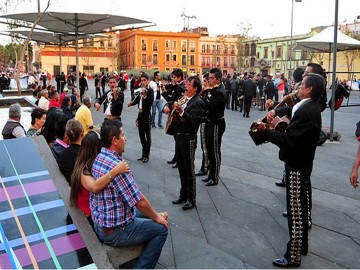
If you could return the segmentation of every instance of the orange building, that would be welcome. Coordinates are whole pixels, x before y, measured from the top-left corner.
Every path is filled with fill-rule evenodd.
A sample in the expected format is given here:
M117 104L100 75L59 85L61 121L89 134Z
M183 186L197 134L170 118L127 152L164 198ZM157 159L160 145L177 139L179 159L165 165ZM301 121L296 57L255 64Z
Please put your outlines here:
M142 29L122 31L120 33L120 69L151 69L170 72L175 68L181 68L185 73L189 69L190 74L195 74L201 71L198 55L199 55L199 42L200 34L196 33L178 32L179 33L168 32L146 31Z

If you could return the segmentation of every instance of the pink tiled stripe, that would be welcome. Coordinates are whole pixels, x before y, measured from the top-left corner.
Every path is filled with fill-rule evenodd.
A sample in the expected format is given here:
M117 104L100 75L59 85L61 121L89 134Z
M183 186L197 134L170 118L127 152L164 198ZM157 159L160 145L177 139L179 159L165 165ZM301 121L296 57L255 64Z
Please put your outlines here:
M55 191L57 190L52 180L43 180L45 181L41 181L24 184L24 187L29 197L30 196ZM15 199L24 197L25 196L22 189L20 185L16 185L18 186L11 186L6 188L8 192L11 199ZM0 189L0 202L5 201L7 200L3 189L1 187Z
M58 256L72 252L81 249L85 247L85 245L79 233L69 235L50 240L50 243L55 252L56 256ZM40 262L51 258L50 254L44 242L38 244L32 245L31 248L33 252L37 262ZM16 256L20 263L24 267L32 264L25 248L14 250ZM5 269L11 269L11 264L6 253L0 255L0 268Z

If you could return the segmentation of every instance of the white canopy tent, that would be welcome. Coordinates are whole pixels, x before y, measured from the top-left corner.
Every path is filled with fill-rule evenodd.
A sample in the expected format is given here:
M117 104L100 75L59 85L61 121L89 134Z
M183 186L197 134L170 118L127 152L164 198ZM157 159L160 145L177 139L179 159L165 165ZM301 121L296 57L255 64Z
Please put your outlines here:
M75 36L76 59L76 71L77 85L79 85L79 61L78 42L79 36L90 34L102 33L110 29L116 29L120 30L123 29L134 28L134 25L144 27L153 26L153 23L143 20L117 15L104 11L103 5L93 5L93 13L90 12L86 13L78 13L79 10L83 10L82 2L74 1L71 7L67 6L50 6L46 12L42 16L38 24L39 26L43 27L52 32L62 34L71 34ZM34 12L23 13L5 14L0 16L0 20L9 19L23 21L31 23L35 22L38 17L38 13L35 10L36 6L32 4L28 10Z

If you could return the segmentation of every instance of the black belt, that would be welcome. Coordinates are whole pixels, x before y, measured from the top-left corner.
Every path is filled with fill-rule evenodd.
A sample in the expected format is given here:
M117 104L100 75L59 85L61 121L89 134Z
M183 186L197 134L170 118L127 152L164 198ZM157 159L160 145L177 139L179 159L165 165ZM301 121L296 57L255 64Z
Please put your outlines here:
M220 118L212 120L208 119L206 120L209 122L216 122L224 119L224 117L220 117Z

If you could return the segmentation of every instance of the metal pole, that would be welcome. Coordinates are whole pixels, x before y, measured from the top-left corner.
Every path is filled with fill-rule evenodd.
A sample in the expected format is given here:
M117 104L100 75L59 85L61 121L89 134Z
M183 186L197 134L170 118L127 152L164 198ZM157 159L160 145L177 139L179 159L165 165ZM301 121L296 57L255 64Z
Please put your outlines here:
M79 87L79 56L78 39L78 15L79 14L75 13L75 39L76 57L76 85L78 92L80 88Z
M334 30L334 36L333 55L333 61L332 80L332 90L331 109L331 114L330 133L330 140L332 143L333 139L334 119L334 111L335 101L336 77L337 47L337 37L338 17L338 0L335 0L335 11Z
M188 15L187 18L188 22L187 27L187 44L186 59L186 72L188 78L189 76L189 19L190 19Z
M291 27L290 44L290 65L289 69L288 78L291 79L292 67L292 49L293 33L293 12L294 0L290 0L292 1L291 8Z

